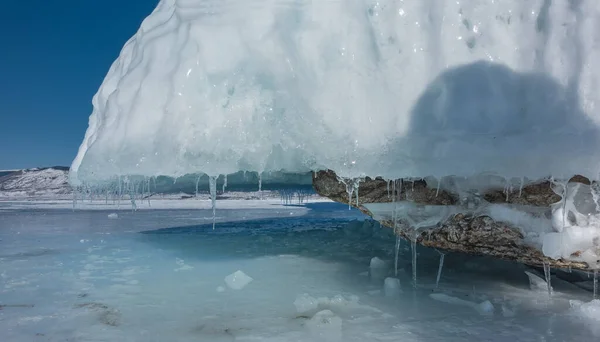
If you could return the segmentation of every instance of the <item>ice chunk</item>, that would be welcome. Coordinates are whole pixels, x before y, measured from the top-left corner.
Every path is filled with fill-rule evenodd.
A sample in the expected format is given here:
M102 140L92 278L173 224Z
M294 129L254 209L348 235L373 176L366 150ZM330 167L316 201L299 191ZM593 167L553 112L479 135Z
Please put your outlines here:
M536 291L542 291L547 292L548 290L548 285L546 281L537 275L531 272L525 270L525 274L528 276L530 285L530 289Z
M494 307L492 303L488 300L486 300L476 305L475 308L481 315L493 315L494 311Z
M306 325L312 336L316 338L320 341L334 342L342 340L342 319L334 314L331 310L323 310L316 313L306 324Z
M330 168L343 177L381 176L385 179L446 175L469 176L489 171L508 177L537 179L544 176L581 174L595 179L600 168L599 110L600 53L597 38L600 5L597 0L581 0L569 5L562 1L498 1L462 0L440 5L440 1L390 1L375 7L372 0L344 1L264 1L162 0L124 47L92 100L93 108L88 128L70 172L71 183L109 181L115 175L172 176L203 172L210 175L229 174L239 170L295 172ZM460 22L479 23L476 30Z
M578 322L583 322L592 332L596 336L600 336L600 300L596 299L586 303L576 300L571 300L570 303L571 309L570 314L575 317Z
M484 301L480 303L476 303L468 301L455 297L440 293L433 293L428 295L433 299L446 303L455 305L459 305L469 307L475 310L482 315L493 315L494 311L494 307L492 303L488 300Z
M371 269L375 269L388 268L388 263L385 261L377 257L373 257L370 262L370 267Z
M303 314L316 311L319 305L319 301L315 298L307 294L302 294L304 295L297 296L296 300L294 301L294 305L298 314Z
M579 183L566 183L554 191L563 195L562 200L554 205L552 216L552 226L556 232L547 233L543 237L542 251L546 256L557 259L561 258L569 260L586 262L593 269L600 267L600 215L596 203L598 190L596 186L591 186Z
M118 218L118 214L116 213L110 213L109 215L108 213L108 218L111 219L116 219Z
M188 271L193 269L193 266L187 265L183 259L176 258L176 264L179 266L181 266L173 271L177 271L175 272L183 271Z
M370 277L373 282L381 284L380 281L384 279L387 275L389 270L388 271L389 266L387 262L377 257L372 257L370 264L369 273Z
M225 277L225 282L227 286L231 289L236 290L240 290L247 286L249 283L253 281L253 280L254 279L247 275L243 272L239 270Z
M396 278L389 277L384 280L384 291L385 295L389 297L393 297L398 295L402 292L401 287L401 285L399 280L400 279Z

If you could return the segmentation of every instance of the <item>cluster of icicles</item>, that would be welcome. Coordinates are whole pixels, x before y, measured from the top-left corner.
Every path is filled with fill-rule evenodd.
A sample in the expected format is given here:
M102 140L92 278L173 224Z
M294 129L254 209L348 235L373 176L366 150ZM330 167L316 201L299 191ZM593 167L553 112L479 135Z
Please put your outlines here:
M411 242L412 260L412 278L414 287L417 287L417 238L419 229L433 227L443 222L457 211L453 208L474 209L479 205L478 200L460 193L460 206L428 206L433 207L446 208L441 215L437 210L433 216L425 217L422 212L420 217L410 217L405 210L398 210L404 182L412 182L414 191L414 184L415 180L400 179L387 181L387 193L393 207L391 218L394 223L394 232L396 236L395 251L395 275L398 271L398 261L400 242L400 231L408 231ZM107 205L110 199L120 207L120 202L124 195L128 195L133 211L137 210L136 201L147 201L150 206L151 188L151 182L156 189L156 177L146 177L141 180L132 180L127 177L118 177L116 186L106 187L100 187L82 186L74 189L73 196L73 210L76 209L78 200L84 200L87 194L92 201L93 196L103 194ZM552 181L556 192L561 194L562 200L553 207L553 224L557 221L556 214L563 218L559 231L565 228L569 219L567 215L577 211L573 202L573 194L568 192L572 187L566 182ZM360 184L365 178L346 178L338 177L338 181L345 185L350 209L355 201L357 208L360 204L359 197ZM299 191L280 190L281 201L285 204L291 204L295 195L298 197L298 203L302 203L309 196L309 192ZM216 215L217 176L210 176L209 181L209 188L213 218L213 229L215 229ZM590 188L597 212L600 212L600 187L594 183ZM549 296L552 295L550 264L544 263L544 272ZM438 250L440 257L438 271L436 279L436 287L438 286L444 264L445 254ZM593 272L593 286L594 298L598 297L598 271L596 267ZM504 190L508 201L509 194L513 192L513 188L508 184ZM258 190L262 194L262 178L259 173ZM224 175L222 191L225 192L227 185L227 176ZM200 176L196 180L196 198L198 195ZM405 195L407 201L401 201L410 203L410 190ZM440 193L441 180L437 185L436 196ZM519 195L521 195L524 182L522 180ZM579 189L580 185L576 185L574 189Z
M107 186L96 186L84 185L73 188L73 211L77 208L78 201L83 201L87 197L91 201L96 197L104 195L106 205L111 201L120 209L121 201L124 196L128 196L131 204L132 211L137 211L137 202L147 200L149 206L151 206L150 198L154 194L151 190L151 183L156 190L156 177L144 177L140 180L138 176L134 179L125 176L123 177L117 177L116 181ZM209 179L209 191L212 204L213 224L213 229L215 228L216 220L217 177L211 176ZM198 197L200 176L197 176L195 184L195 197ZM222 188L222 192L226 192L227 182L227 175L224 176ZM259 193L262 193L262 179L259 175ZM177 178L173 180L176 182Z
M73 210L75 210L79 201L84 201L87 199L91 202L95 199L103 198L106 205L110 202L120 210L121 202L124 197L128 197L132 211L136 211L140 202L147 202L151 207L151 198L155 193L151 189L157 189L156 181L156 177L146 177L142 178L138 177L132 178L124 176L125 177L118 177L114 182L107 186L96 186L84 185L73 188ZM303 189L280 189L279 193L282 204L289 205L294 203L301 204L308 200L313 195L310 191ZM218 177L209 177L209 190L211 202L213 218L213 230L216 224L217 182ZM228 180L227 175L223 175L221 192L225 194L228 184ZM195 186L195 197L199 196L199 188L201 176L196 177ZM259 195L262 200L262 177L259 173L258 188ZM173 180L176 182L177 178Z

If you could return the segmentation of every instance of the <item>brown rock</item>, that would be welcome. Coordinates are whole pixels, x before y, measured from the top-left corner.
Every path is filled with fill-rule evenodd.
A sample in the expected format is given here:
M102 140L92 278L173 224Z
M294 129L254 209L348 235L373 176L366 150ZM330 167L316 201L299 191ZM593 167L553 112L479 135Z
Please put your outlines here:
M507 223L496 221L487 216L476 216L466 213L459 213L432 229L417 231L416 242L428 247L452 251L481 255L487 255L534 266L542 266L545 262L552 267L563 268L588 269L587 263L550 259L535 247L525 244L521 231ZM520 190L512 191L507 195L501 190L494 190L483 195L484 199L492 203L506 203L545 207L562 199L552 191L549 180L527 186ZM457 205L458 196L443 190L429 188L424 180L419 181L396 181L396 201L403 201L409 199L419 204L440 205ZM362 205L366 203L383 203L392 202L394 185L390 185L388 194L388 183L380 178L366 178L360 182L358 204L354 193L350 204L371 216L373 215ZM345 185L339 181L334 171L322 171L313 175L313 185L317 193L338 202L348 204L348 195ZM415 239L415 233L403 222L381 221L382 225L395 229L396 234L408 240ZM585 179L573 177L574 179L583 183Z

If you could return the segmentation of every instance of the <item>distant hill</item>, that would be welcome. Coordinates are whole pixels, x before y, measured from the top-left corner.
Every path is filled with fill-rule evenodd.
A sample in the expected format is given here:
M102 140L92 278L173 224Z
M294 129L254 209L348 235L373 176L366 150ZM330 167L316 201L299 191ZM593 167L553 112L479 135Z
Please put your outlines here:
M19 170L8 170L0 171L0 199L35 198L68 198L72 196L73 190L68 182L68 175L69 167L59 166L27 169ZM183 193L192 195L196 192L196 188L201 192L208 192L208 177L204 175L196 175L190 174L175 179L171 177L161 176L153 178L150 182L150 189L152 193L169 194ZM279 190L283 189L302 190L312 193L312 179L310 173L300 174L269 173L262 176L262 190ZM257 173L249 172L239 172L227 177L227 191L257 191L259 186L259 178ZM221 190L225 179L222 175L217 182L217 190ZM144 183L148 182L147 178Z
M68 167L55 166L57 167L39 168L9 171L0 171L0 198L59 197L71 194L72 190L68 182Z

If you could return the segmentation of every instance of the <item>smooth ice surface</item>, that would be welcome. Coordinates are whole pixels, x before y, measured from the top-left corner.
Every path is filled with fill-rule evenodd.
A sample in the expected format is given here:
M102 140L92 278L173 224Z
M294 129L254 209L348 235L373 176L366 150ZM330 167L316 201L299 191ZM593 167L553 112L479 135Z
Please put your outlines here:
M334 314L331 310L324 310L317 313L307 322L307 326L315 340L315 341L330 342L342 342L342 319Z
M558 178L581 174L597 180L600 168L599 109L600 59L600 3L596 0L562 1L530 0L483 1L479 0L446 1L398 0L321 1L301 0L162 0L123 48L94 98L88 129L72 166L71 183L103 181L117 175L134 174L148 176L204 172L212 176L243 170L268 171L272 170L299 171L330 168L343 177L382 176L389 179L430 176L468 176L487 171L505 176L540 178L551 174Z
M351 221L365 216L336 203L311 203L300 206L229 207L218 211L218 229L212 231L212 211L208 199L202 209L122 210L117 221L106 217L112 211L56 209L36 209L34 201L25 209L15 209L0 201L0 328L2 341L212 341L314 342L324 337L326 342L339 337L345 342L386 341L445 341L486 340L511 341L597 341L598 302L591 302L592 292L553 278L554 293L551 302L546 293L531 291L524 267L516 264L449 253L445 259L444 281L436 291L435 286L439 256L436 251L425 248L419 250L419 288L407 287L395 297L387 297L383 290L384 278L372 279L363 275L374 255L390 261L394 255L395 238L390 230L376 224ZM240 269L255 279L240 292L227 289L222 279ZM411 282L409 244L401 241L398 280L405 285ZM472 303L438 300L429 296L432 292ZM386 277L394 275L390 266ZM482 303L480 313L473 308Z

